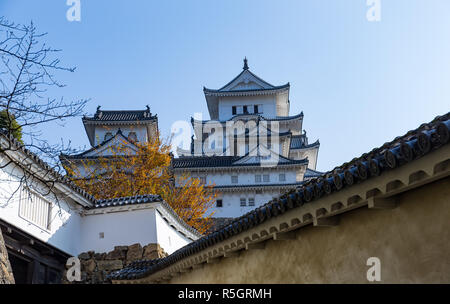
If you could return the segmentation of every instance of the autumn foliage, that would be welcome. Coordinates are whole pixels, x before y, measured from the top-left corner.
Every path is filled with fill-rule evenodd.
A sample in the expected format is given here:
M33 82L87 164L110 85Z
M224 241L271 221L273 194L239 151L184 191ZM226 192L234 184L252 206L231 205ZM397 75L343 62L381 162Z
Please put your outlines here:
M83 160L82 165L77 167L73 164L65 164L65 168L74 183L91 194L97 199L104 199L149 194L159 194L187 224L203 233L211 227L211 214L205 216L206 212L211 208L215 200L215 195L211 186L205 186L196 178L191 178L188 174L178 178L176 187L171 167L170 144L163 143L159 138L151 142L135 143L136 149L130 149L126 142L109 148L108 153L104 153L94 160Z

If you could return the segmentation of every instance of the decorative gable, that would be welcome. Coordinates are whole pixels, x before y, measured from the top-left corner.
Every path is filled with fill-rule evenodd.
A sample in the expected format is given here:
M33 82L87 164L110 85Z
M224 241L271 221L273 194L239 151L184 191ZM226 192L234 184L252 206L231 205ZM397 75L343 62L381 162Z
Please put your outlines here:
M228 84L221 88L219 91L229 91L250 90L273 89L274 86L266 82L255 75L248 70L244 70L234 79Z

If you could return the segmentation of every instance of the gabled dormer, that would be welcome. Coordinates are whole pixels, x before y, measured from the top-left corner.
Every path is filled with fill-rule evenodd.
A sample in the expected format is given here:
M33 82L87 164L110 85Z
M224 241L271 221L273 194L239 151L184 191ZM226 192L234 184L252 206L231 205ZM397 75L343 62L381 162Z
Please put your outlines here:
M250 71L246 57L244 61L243 71L237 75L234 79L218 90L204 88L204 92L210 115L211 120L227 120L235 115L244 114L257 114L269 118L289 115L289 83L279 86L275 86L262 79Z
M123 135L132 142L145 142L157 135L158 129L158 120L157 115L152 115L152 114L148 105L146 110L110 110L108 111L102 110L99 105L95 114L91 117L84 116L82 120L91 145L93 147L98 145L111 138L120 130Z

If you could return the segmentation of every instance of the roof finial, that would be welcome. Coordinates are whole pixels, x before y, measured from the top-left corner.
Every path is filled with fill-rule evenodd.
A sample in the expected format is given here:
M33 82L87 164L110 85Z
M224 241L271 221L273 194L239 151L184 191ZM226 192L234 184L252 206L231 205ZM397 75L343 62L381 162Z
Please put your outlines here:
M243 69L246 70L250 69L249 68L248 65L248 61L246 57L244 59L244 65Z

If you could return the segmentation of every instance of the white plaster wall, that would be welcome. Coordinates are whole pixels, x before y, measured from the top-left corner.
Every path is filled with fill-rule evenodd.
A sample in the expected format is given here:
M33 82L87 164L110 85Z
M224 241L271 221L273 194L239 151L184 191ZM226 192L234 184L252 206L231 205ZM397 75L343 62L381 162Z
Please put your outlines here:
M95 127L95 146L101 143L105 140L105 136L108 131L114 136L117 132L120 129L125 137L128 137L129 132L135 132L139 141L142 142L147 142L147 129L145 125L123 125L117 126L119 125L109 126L100 126L100 125Z
M280 195L280 191L274 191L264 192L261 194L256 194L255 191L250 191L246 192L224 193L217 199L222 199L223 203L223 207L215 207L211 208L210 212L214 212L213 217L238 217L266 203ZM255 199L255 206L250 206L240 207L240 198L247 198L247 205L250 197Z
M137 243L144 245L157 242L155 211L154 209L141 209L143 210L126 211L92 215L88 215L81 218L81 252L92 250L96 252L108 252L114 249L114 246L129 245ZM99 238L102 231L105 238Z
M67 198L59 197L59 205L57 205L50 195L44 198L52 204L50 229L48 230L40 227L28 220L20 216L19 212L20 202L20 197L19 192L14 193L20 185L16 177L20 172L17 167L10 166L0 170L0 218L5 221L42 241L47 243L69 254L74 255L78 254L80 245L80 226L81 220L77 210L79 206L74 204ZM35 183L35 187L40 186ZM9 202L8 198L12 198Z
M159 213L157 210L155 213L156 225L157 241L164 250L166 252L170 254L191 242L191 240L187 238L170 226Z
M297 173L300 169L285 168L284 171L282 167L278 167L277 169L272 170L265 168L259 168L259 170L255 170L242 172L227 172L221 173L217 172L200 173L192 173L191 177L197 177L206 176L206 180L207 184L211 184L215 183L216 186L239 185L271 184L286 184L293 183L297 182ZM236 175L238 176L238 184L231 184L231 176ZM279 174L285 173L286 181L279 181ZM270 182L263 182L263 175L267 175L268 174L270 178ZM255 182L255 175L261 175L261 182Z
M241 106L246 105L250 106L257 105L262 105L262 117L275 117L276 115L275 95L269 96L253 96L231 97L219 97L219 120L222 121L228 120L233 117L232 112L232 106ZM252 113L254 109L249 109L249 112Z

